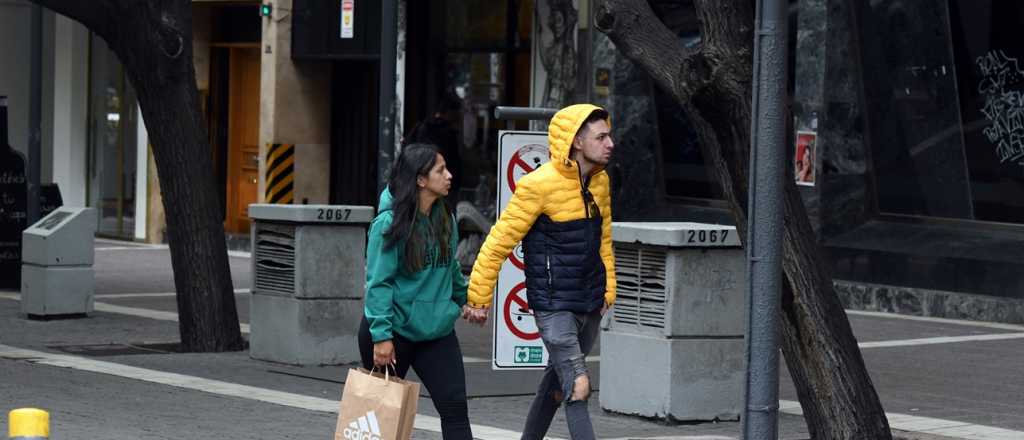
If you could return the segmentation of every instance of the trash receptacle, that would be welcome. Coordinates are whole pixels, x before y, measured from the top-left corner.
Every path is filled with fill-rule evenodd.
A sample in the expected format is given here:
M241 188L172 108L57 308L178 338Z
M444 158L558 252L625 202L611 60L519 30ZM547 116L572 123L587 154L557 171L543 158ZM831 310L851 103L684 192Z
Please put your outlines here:
M600 405L613 412L680 421L735 420L739 418L743 398L746 301L744 295L746 283L745 255L734 227L694 223L615 223L613 229L617 284L617 301L601 335Z
M357 332L362 313L365 279L365 256L366 228L373 218L373 209L368 206L251 204L248 215L253 221L251 229L252 251L252 293L250 303L250 356L258 359L297 365L336 365L359 360Z
M95 279L94 272L94 236L96 229L96 210L92 208L59 207L22 232L21 311L30 318L49 318L63 316L83 316L93 311Z

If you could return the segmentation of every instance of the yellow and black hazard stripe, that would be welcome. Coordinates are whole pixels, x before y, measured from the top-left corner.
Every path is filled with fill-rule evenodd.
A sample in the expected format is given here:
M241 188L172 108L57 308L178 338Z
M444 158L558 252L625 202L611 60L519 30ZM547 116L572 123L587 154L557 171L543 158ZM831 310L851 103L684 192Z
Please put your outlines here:
M265 199L267 203L280 204L293 204L294 158L294 144L271 144L268 149Z

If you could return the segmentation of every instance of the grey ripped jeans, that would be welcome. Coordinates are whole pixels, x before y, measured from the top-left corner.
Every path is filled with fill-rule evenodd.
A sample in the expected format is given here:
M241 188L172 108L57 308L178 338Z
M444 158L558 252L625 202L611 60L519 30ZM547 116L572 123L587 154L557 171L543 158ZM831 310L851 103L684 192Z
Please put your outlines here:
M592 349L598 334L601 320L600 309L588 313L576 313L568 311L535 311L534 316L543 342L549 353L548 365L528 414L522 437L527 440L540 439L544 437L559 406L565 402L567 423L571 436L574 440L587 440L595 438L587 407L587 400L571 400L575 378L588 374L584 359Z

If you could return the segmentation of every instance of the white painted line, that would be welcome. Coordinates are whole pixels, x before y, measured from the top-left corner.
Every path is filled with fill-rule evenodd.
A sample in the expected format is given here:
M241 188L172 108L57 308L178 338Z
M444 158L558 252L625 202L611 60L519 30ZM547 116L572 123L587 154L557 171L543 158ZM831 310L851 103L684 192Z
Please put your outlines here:
M856 310L846 310L847 315L851 315L882 318L906 320L924 322L965 326L1007 330L1024 332L1024 325L990 322L953 319L933 317L928 317L879 312Z
M912 339L869 342L859 343L858 346L863 349L866 348L878 348L925 345L980 341L986 341L1016 339L1024 338L1024 333L1003 333L1001 334L992 334L957 336L950 336Z
M161 292L157 293L126 293L104 294L95 294L93 298L100 299L136 298L170 297L176 296L175 292ZM232 291L236 294L250 294L251 292L249 288L239 288Z
M122 240L99 238L95 238L94 242L98 244L104 244L114 246L119 246L139 248L167 248L167 244L158 244L138 242L127 240Z
M99 247L94 248L95 251L111 251L134 250L165 250L168 248L154 245L152 246L121 246Z
M118 246L101 246L93 248L97 251L112 251L135 250L168 250L170 246L163 244L158 245L150 244L139 244L141 245ZM251 252L229 250L227 253L229 257L240 258L251 258Z
M94 302L94 310L103 312L121 314L158 320L178 322L178 313L174 312L160 311L147 309L121 306L99 302ZM241 333L250 334L250 325L247 323L239 323Z
M122 306L100 302L94 302L94 310L108 313L112 313L140 317L157 320L178 322L178 316L177 312L171 312ZM0 299L7 299L20 301L20 295L14 293L0 292ZM250 334L250 325L247 323L239 323L241 333Z
M337 413L339 408L339 400L332 400L220 381L123 365L81 357L21 349L0 344L0 358L104 374L225 396L252 400L318 412ZM471 425L475 438L487 440L519 440L521 433L483 425ZM417 414L414 425L415 429L441 433L440 418L427 415Z
M931 434L969 440L1018 440L1024 438L1024 432L963 422L886 412L890 428L904 431ZM780 400L780 412L799 416L803 415L799 402L794 401Z

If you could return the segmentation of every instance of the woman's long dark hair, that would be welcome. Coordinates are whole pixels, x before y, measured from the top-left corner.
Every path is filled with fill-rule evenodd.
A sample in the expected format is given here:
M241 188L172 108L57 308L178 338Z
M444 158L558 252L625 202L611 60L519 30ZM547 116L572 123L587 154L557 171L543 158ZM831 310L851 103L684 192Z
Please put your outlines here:
M391 226L384 234L386 247L390 248L404 240L405 244L400 254L403 261L403 268L410 273L421 270L426 262L427 248L436 241L440 254L436 257L440 261L447 261L450 255L450 241L452 230L450 211L444 198L440 197L435 203L441 203L441 209L437 210L431 209L429 219L426 225L417 225L418 202L420 189L416 179L421 176L426 177L435 165L439 154L435 145L415 143L404 147L391 170L388 182L388 186L392 196L392 209L393 213Z

